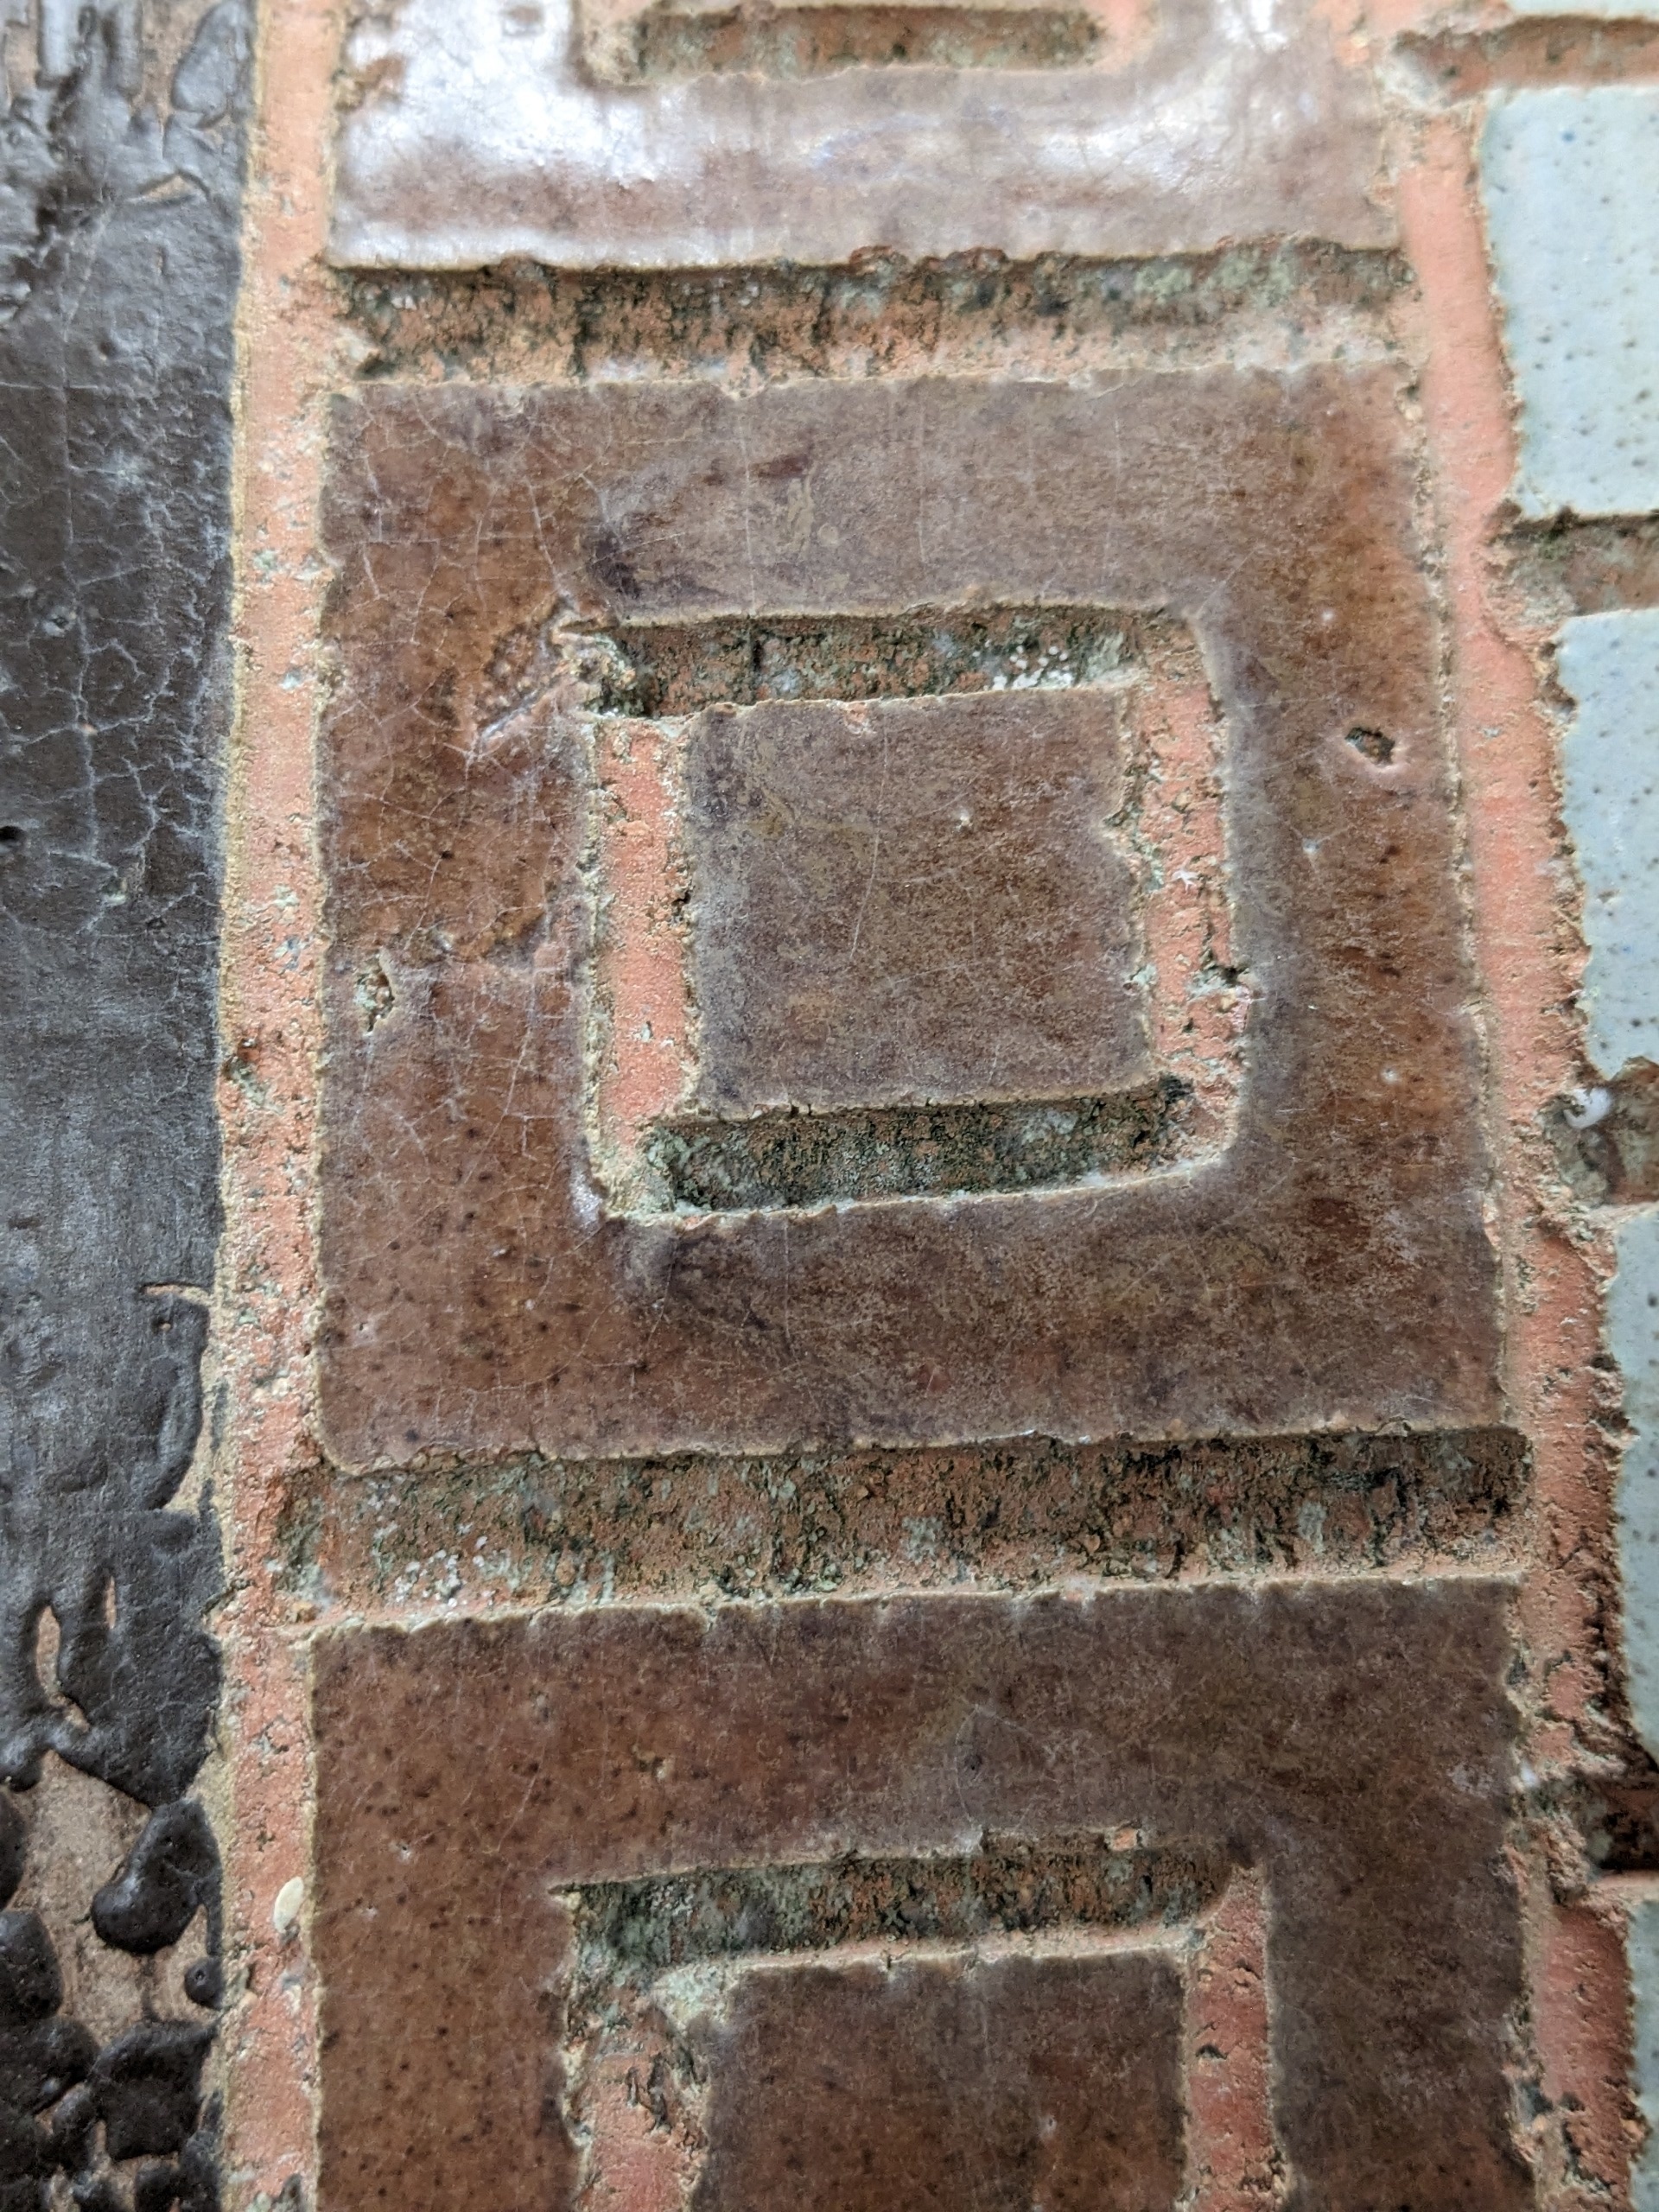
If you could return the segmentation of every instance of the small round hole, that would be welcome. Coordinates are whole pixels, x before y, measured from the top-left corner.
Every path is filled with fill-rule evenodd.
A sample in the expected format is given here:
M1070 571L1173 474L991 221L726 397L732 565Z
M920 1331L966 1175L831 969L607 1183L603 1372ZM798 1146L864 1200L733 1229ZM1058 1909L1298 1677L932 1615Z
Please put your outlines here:
M1346 741L1375 766L1385 766L1392 762L1395 750L1394 740L1382 732L1370 727L1357 726L1346 732Z
M25 833L22 826L15 823L0 823L0 857L14 851L23 844Z

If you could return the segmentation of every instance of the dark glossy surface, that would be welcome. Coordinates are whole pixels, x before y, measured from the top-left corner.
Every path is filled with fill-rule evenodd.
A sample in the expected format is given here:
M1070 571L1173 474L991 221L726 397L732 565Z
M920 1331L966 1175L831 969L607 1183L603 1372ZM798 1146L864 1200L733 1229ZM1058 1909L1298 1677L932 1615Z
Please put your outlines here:
M212 2005L147 1983L142 2005L188 2017L142 2019L131 1959L168 1952L196 1922L195 1946L219 1947L218 1846L191 1789L208 1748L220 1666L202 1619L221 1582L212 1503L173 1509L201 1427L200 1370L219 1222L214 1104L223 756L229 713L231 397L248 26L238 0L219 4L43 10L29 76L11 48L0 200L0 964L8 982L0 1087L0 1818L12 1835L0 1888L42 1908L0 1915L0 2182L12 2212L72 2185L81 2205L209 2208L216 2200L213 2119L201 2081ZM64 1761L108 1787L105 1827L71 1840L98 1863L89 1882L52 1808ZM95 2017L133 2021L99 2047L64 1988L69 1967Z

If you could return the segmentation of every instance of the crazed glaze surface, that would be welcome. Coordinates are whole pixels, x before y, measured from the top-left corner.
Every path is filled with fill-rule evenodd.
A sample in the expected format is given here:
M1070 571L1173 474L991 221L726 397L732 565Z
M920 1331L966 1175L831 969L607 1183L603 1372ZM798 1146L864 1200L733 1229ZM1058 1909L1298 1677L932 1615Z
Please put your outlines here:
M219 1222L214 1095L223 753L230 715L231 393L249 21L238 0L207 7L177 5L7 10L7 35L33 29L33 55L8 51L0 133L0 964L8 980L0 1078L0 2198L12 2212L70 2202L105 2212L213 2212L219 2109L206 2069L223 1985L219 1851L200 1796L222 1671L205 1617L223 1587L212 1487L188 1481L203 1423L202 1362Z
M1130 857L1108 825L1123 812L1124 750L1112 691L1087 688L838 705L775 702L701 716L690 734L684 836L691 862L693 976L699 1027L699 1099L711 1112L1052 1097L1126 1088L1152 1073Z

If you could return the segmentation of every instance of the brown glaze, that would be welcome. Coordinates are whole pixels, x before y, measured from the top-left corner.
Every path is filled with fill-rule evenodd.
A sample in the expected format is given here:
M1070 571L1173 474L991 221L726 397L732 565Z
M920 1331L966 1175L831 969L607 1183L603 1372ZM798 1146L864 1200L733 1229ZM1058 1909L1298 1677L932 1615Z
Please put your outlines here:
M1106 825L1124 804L1118 705L1110 690L1088 689L874 702L853 707L772 703L702 715L688 748L695 988L701 1014L701 1104L720 1114L779 1105L861 1106L944 1100L1041 1099L1121 1089L1150 1073L1144 1010L1135 975L1141 947L1130 860Z
M1029 385L781 389L744 400L658 386L512 397L467 390L377 393L340 407L327 529L340 569L331 620L341 677L325 736L325 850L332 882L323 1247L328 1305L321 1382L330 1446L347 1464L533 1444L555 1452L768 1446L811 1437L932 1443L1013 1433L1172 1434L1482 1421L1496 1412L1496 1323L1447 779L1436 718L1435 632L1409 529L1410 473L1388 378L1324 372L1149 378L1101 396ZM1174 608L1198 634L1224 709L1236 957L1257 988L1236 1137L1219 1159L1160 1176L1010 1196L642 1221L604 1211L584 1136L586 740L557 689L514 707L499 644L560 611L593 624L758 610L893 608L1042 600Z
M690 2204L694 2212L1026 2212L1035 2204L1056 2212L1172 2212L1182 2181L1181 1979L1168 1956L1103 1950L1092 1956L915 1959L764 1967L743 1978L725 2020L699 2040L712 2083L705 2123L710 2147Z
M1452 1582L1102 1592L1090 1599L916 1598L683 1611L637 1608L325 1634L314 1654L319 1793L314 1949L323 1985L321 2212L486 2203L511 2212L569 2204L579 2158L563 2115L559 2051L572 1886L688 1869L970 1852L986 1831L1039 1837L1080 1830L1207 1843L1265 1878L1273 2124L1298 2208L1520 2207L1530 2194L1509 2137L1508 2033L1520 1993L1520 1921L1503 1845L1510 1735L1504 1584ZM759 2189L770 2151L747 2140L763 2044L781 2064L791 2031L747 1999L709 2110L735 2115L710 2154ZM849 2137L900 2156L908 2123L880 2108ZM821 2064L869 2063L819 2023L809 2037ZM1002 2045L1017 2087L1020 2037Z
M1084 256L1111 251L1131 232L1135 252L1224 233L1225 251L1103 264L1096 259L1001 263L976 254L942 264L899 264L890 255L826 270L756 264L765 242L742 244L747 266L704 272L629 272L616 259L638 249L620 196L571 223L604 269L585 274L496 261L474 281L420 276L336 283L319 266L338 111L340 11L304 0L264 12L260 76L269 92L254 142L238 420L238 691L245 723L228 758L234 779L226 835L235 892L227 909L223 1095L230 1236L222 1258L209 1475L226 1516L227 1596L217 1611L231 1684L219 1730L226 1755L232 2005L226 2169L238 2205L313 2200L318 2078L327 2079L332 2192L350 2113L352 2040L331 2047L321 2068L311 2031L317 1982L308 1953L308 1920L292 1918L302 1878L321 1903L322 1961L332 2007L357 1962L341 1956L336 1884L312 1859L315 1764L296 1684L318 1612L331 1625L366 1611L398 1618L521 1605L543 1592L574 1610L610 1598L815 1595L838 1573L865 1586L1012 1580L1021 1586L1084 1575L1164 1576L1182 1581L1382 1570L1395 1578L1456 1573L1473 1561L1512 1564L1522 1575L1510 1681L1526 1716L1527 1788L1512 1806L1505 1860L1521 1884L1533 1974L1508 2052L1517 2135L1533 2162L1539 2204L1576 2212L1621 2203L1637 2116L1624 2100L1624 2012L1617 1930L1598 1946L1573 1935L1605 1896L1580 1853L1615 1850L1616 1864L1651 1866L1653 1832L1630 1780L1604 1824L1605 1777L1626 1755L1611 1511L1614 1380L1595 1359L1605 1221L1567 1202L1547 1116L1582 1080L1571 868L1561 852L1548 711L1547 623L1517 628L1503 556L1513 466L1510 398L1495 327L1471 134L1482 104L1433 116L1403 86L1394 29L1422 16L1416 0L1342 16L1339 30L1356 83L1376 77L1388 137L1390 175L1379 205L1398 206L1409 259L1319 245L1329 169L1310 143L1319 133L1365 177L1375 156L1320 92L1321 55L1296 22L1281 16L1290 35L1261 35L1267 10L1235 11L1247 43L1222 54L1185 9L1159 8L1160 40L1173 27L1181 51L1181 97L1215 84L1221 97L1194 110L1201 136L1196 159L1171 149L1154 83L1137 74L1123 112L1165 182L1160 202L1131 224L1102 220L1103 199L1126 207L1143 189L1115 157L1085 178ZM335 677L327 651L317 651L327 563L318 557L323 393L359 376L389 405L384 379L531 385L671 379L749 392L766 382L876 385L939 372L950 377L1033 378L1073 387L1060 404L1103 416L1148 368L1389 360L1405 378L1410 486L1433 541L1415 550L1446 609L1438 690L1457 742L1468 822L1467 874L1460 887L1483 968L1485 1115L1499 1169L1484 1195L1510 1287L1508 1429L1319 1431L1084 1447L1043 1441L942 1449L811 1447L744 1459L688 1455L549 1462L531 1452L446 1465L434 1455L364 1479L344 1479L318 1448L312 1357L319 1291L315 1243L323 843L332 836L327 770L314 783L314 737ZM459 1957L446 2011L408 2011L376 2026L399 2033L408 2077L394 2076L385 2101L372 2068L357 2109L378 2130L403 2078L411 2107L432 2088L431 2037L474 2039L482 2071L467 2096L435 2099L441 2122L419 2137L405 2172L383 2155L368 2191L378 2207L442 2190L448 2202L493 2204L505 2192L480 2160L486 2128L490 2157L524 2158L544 2182L537 2212L556 2202L549 2134L531 2133L550 2052L559 2045L537 2023L533 1947L519 1942L543 1868L521 1878L506 1815L491 1815L493 1789L516 1778L486 1704L476 1712L440 1683L428 1705L399 1700L406 1730L462 1728L476 1719L468 1760L456 1757L435 1807L461 1807L506 1878L500 1898L463 1888L461 1912L441 1919L432 1905L434 1874L424 1830L407 1840L434 1953L452 1942ZM1305 2173L1277 2153L1267 2124L1267 2069L1243 2109L1228 2072L1240 2048L1265 2050L1268 2012L1283 2026L1282 1984L1265 1973L1265 1943L1281 1925L1280 1889L1236 1873L1225 1891L1242 1915L1231 1959L1200 1990L1188 1980L1188 2190L1197 2212L1267 2212ZM532 73L507 42L537 12L425 0L396 10L401 48L454 87L449 112L481 130L510 116ZM396 79L397 59L367 96L389 143L403 133L404 183L426 195L435 223L461 227L493 210L441 144L410 130L414 88ZM1334 1230L1306 1297L1262 1294L1257 1317L1283 1313L1289 1332L1254 1338L1243 1314L1216 1349L1220 1370L1303 1353L1321 1314L1372 1356L1347 1305ZM416 1143L360 1202L330 1259L337 1287L345 1268L404 1233L405 1216L427 1229L452 1185L434 1185ZM1262 529L1214 530L1223 595L1294 570L1295 521L1269 471L1247 472ZM1395 1900L1389 1935L1356 1963L1351 1946L1331 1952L1332 2005L1427 1951L1446 1928L1441 1861L1420 1850L1426 1912L1414 1922ZM1567 548L1559 589L1616 598L1641 564L1624 558L1639 532L1573 525L1551 545ZM365 1036L385 1045L409 1009L369 963L351 978L331 1080L349 1081ZM394 1345L386 1400L377 1406L372 1378L357 1395L396 1455L404 1450L397 1392L445 1369L441 1330ZM521 1212L541 1203L537 1128L510 1117L498 1154L479 1160L480 1177L516 1173ZM1420 1825L1433 1828L1448 1776L1477 1784L1447 1727L1426 1727L1421 1750L1429 1782ZM1402 2199L1421 2209L1478 2196L1489 2170L1405 2176ZM617 2139L655 2144L652 2084L615 2078ZM419 418L420 393L397 395L416 429L518 403L512 395L442 396ZM399 2002L410 1993L411 1948L425 1940L388 1905L386 1980ZM458 1378L469 1419L493 1372L486 1355L500 1313L467 1339ZM373 1167L397 1121L383 1100L354 1152L335 1122L329 1159ZM928 178L923 219L947 199L969 244L995 244L953 178ZM494 80L500 98L483 87L464 22L497 23L510 73ZM1141 1274L1160 1301L1164 1269L1193 1268L1172 1214L1172 1235L1141 1249ZM672 890L652 816L641 834L641 912ZM419 514L418 461L374 463L389 488L389 512ZM1363 1174L1362 1281L1392 1225ZM329 1779L325 1856L334 1839L362 1845L346 1812L357 1785ZM656 198L678 223L698 212L666 167L629 200ZM1289 1770L1309 1742L1320 1762L1353 1711L1306 1726L1286 1746ZM648 1758L624 1688L610 1695L616 1750ZM1397 493L1379 500L1380 579L1388 572L1406 508ZM684 2212L684 2196L592 2200L582 2212ZM498 971L536 950L539 893L528 901L523 934L493 953ZM976 491L988 454L1008 474L1007 454L957 442L958 474ZM1382 2212L1395 2202L1363 2177L1344 2190L1321 2166L1321 2188ZM1350 920L1363 947L1380 871L1368 862ZM1598 35L1543 28L1570 73ZM423 612L418 593L389 611L387 635L402 649ZM962 96L1014 105L1007 76L982 68ZM856 114L856 89L843 79L823 88L838 129ZM1374 736L1354 748L1361 776L1396 774ZM1260 960L1261 930L1239 958L1278 992L1285 964ZM1270 1198L1271 1168L1238 1184L1253 1222ZM1340 1342L1311 1395L1329 1406L1344 1382ZM443 948L410 941L403 978L435 969ZM870 389L850 409L855 442L867 437L877 401ZM1300 889L1283 855L1267 854L1262 881ZM1411 1666L1392 1684L1413 1707L1433 1701ZM626 394L581 398L585 421L626 409ZM1395 1173L1351 1130L1345 1157L1374 1160L1380 1187ZM504 505L511 455L483 472L487 496ZM695 1668L686 1679L706 1726L721 1724ZM1313 918L1322 962L1341 918L1332 906ZM1294 1274L1299 1244L1277 1243L1264 1255L1281 1274ZM694 607L679 626L700 647L715 626ZM531 818L537 757L509 802ZM850 182L844 165L825 171L819 189L832 203ZM354 650L359 670L376 657L365 607ZM1407 1308L1392 1296L1378 1313L1385 1343ZM474 667L486 649L474 637L451 655L457 669ZM771 193L779 226L791 226L799 198ZM1460 1147L1466 1125L1454 1115L1427 1125ZM1336 1060L1349 1067L1362 1036L1363 1007ZM830 410L833 394L796 391L788 404ZM594 470L604 435L577 454L571 474ZM473 557L458 534L445 557L453 574ZM1166 1334L1184 1325L1179 1301L1160 1303ZM330 1777L348 1758L332 1733L323 1761ZM994 550L1003 518L986 505L981 524ZM1050 505L1065 518L1071 481L1065 469ZM50 1623L41 1636L42 1678L50 1688ZM1376 451L1397 434L1380 405ZM1430 978L1426 1015L1452 1001ZM525 2091L503 2123L497 2093ZM1068 149L1070 140L1044 137L1039 160ZM1363 710L1348 727L1390 736ZM1216 1625L1211 1591L1200 1587L1202 1619ZM758 1833L765 1826L766 1792L753 1790ZM718 1874L682 1873L662 1881L715 1883ZM1500 2029L1477 2018L1479 2052ZM1398 625L1408 660L1419 623ZM1261 1006L1248 1045L1260 1066ZM1036 195L1033 215L1046 224L1055 204ZM184 202L159 205L156 219L171 223ZM1325 2047L1308 2034L1310 2059L1324 2067ZM401 709L391 734L409 756ZM450 1040L464 1065L464 1021ZM1299 1163L1316 1155L1298 1129ZM505 706L471 713L480 728ZM1344 572L1365 558L1363 548L1344 555ZM557 181L542 194L544 210L557 200ZM1368 512L1364 496L1351 500L1356 518Z

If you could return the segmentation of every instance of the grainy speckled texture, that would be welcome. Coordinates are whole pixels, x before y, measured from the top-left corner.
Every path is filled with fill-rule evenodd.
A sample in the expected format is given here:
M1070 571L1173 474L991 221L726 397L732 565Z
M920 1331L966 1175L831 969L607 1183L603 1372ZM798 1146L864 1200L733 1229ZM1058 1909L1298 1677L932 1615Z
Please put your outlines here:
M1041 1441L928 1452L853 1452L550 1463L538 1457L406 1470L345 1480L328 1469L293 1498L282 1545L289 1589L357 1611L455 1604L468 1610L694 1595L701 1601L893 1589L1038 1589L1076 1573L1166 1580L1302 1573L1334 1576L1446 1565L1500 1572L1523 1558L1530 1472L1524 1440L1510 1430L1375 1436L1344 1434L1077 1448Z
M327 524L341 677L325 733L325 846L332 887L323 1244L330 1299L321 1375L330 1448L348 1463L404 1459L417 1450L756 1448L817 1438L934 1442L1016 1433L1169 1434L1482 1421L1496 1413L1496 1320L1450 807L1435 690L1436 631L1414 560L1403 428L1389 378L1320 370L1296 378L1146 378L1101 397L1046 388L944 384L760 395L601 388L582 395L370 394L340 412ZM1167 1174L1007 1197L645 1222L607 1212L591 1183L582 1106L588 946L584 724L556 689L501 716L488 677L498 640L563 605L589 623L769 608L830 612L1039 599L1170 608L1192 622L1222 705L1236 957L1255 981L1237 1134L1218 1159Z
M1509 2141L1508 2021L1520 1994L1520 1919L1502 1848L1510 1754L1504 1586L1471 1580L1421 1586L1102 1592L1086 1601L925 1598L690 1611L613 1609L540 1619L330 1633L316 1647L315 1694L320 1786L315 1942L325 1991L321 2200L326 2212L486 2202L507 2212L570 2204L581 2158L561 2119L560 2020L569 1923L560 1889L658 1872L826 1858L959 1853L988 1828L1034 1838L1082 1828L1209 1843L1266 1874L1275 2131L1305 2208L1394 2204L1521 2207L1529 2190ZM733 2114L709 2152L717 2171L766 2154L755 2076L747 2070L710 2107ZM1014 2037L987 2079L1014 2088L1020 2063ZM1167 2152L1145 2154L1169 2204Z
M1578 1015L1579 906L1557 804L1558 622L1659 593L1651 519L1524 517L1475 154L1487 91L1650 77L1656 28L1363 0L1356 9L754 7L582 5L625 35L576 84L563 15L528 0L395 3L345 29L331 0L267 9L240 395L243 700L226 934L226 1237L217 1356L233 1545L228 1597L233 2212L306 2205L338 2206L557 2205L574 2145L591 2161L581 2212L676 2212L749 2184L792 2124L818 2146L760 2195L885 2172L955 2195L925 2098L851 2094L815 2136L823 2069L878 2063L854 2035L789 2034L786 1998L867 2012L937 1971L943 2022L1029 1958L1034 2017L1067 1975L1175 1977L1183 2139L1172 2177L1163 2073L1141 2100L1148 2197L1192 2212L1440 2212L1457 2204L1621 2212L1633 2144L1618 1883L1659 1863L1659 1793L1625 1694L1611 1521L1617 1377L1597 1351L1607 1217L1651 1172L1650 1101L1633 1077L1597 1120ZM685 780L690 723L722 702L778 730L808 697L837 726L918 720L958 691L957 639L982 677L1103 686L1065 639L1138 635L1113 845L1135 875L1129 963L1154 1068L1192 1086L1192 1122L1139 1090L1076 1103L1128 1117L1031 1135L1058 1100L871 1104L687 1126L715 1033ZM936 1022L928 1087L982 1091L1012 1014L892 931L881 975L933 974L976 1032ZM889 913L869 853L851 918L794 903L795 974L838 981L833 928ZM1031 2048L1005 2006L1008 2128L977 2167L994 2191L1025 2169ZM909 1007L842 991L823 1041L868 1070ZM1033 621L1064 632L1062 663L1014 666ZM930 938L965 916L908 881ZM1128 1868L1147 1911L1108 1911ZM1087 110L1094 137L1038 127Z

